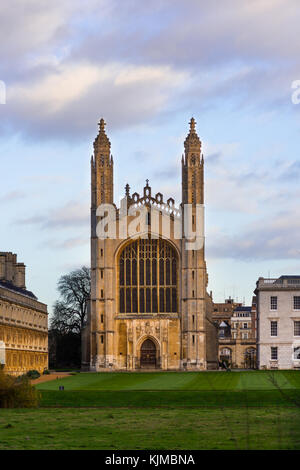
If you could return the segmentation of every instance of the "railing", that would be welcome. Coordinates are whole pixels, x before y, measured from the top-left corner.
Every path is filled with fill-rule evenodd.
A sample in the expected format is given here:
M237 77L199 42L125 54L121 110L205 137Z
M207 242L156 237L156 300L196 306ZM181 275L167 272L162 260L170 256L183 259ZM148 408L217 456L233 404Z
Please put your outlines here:
M258 283L258 287L268 287L278 289L283 289L289 287L299 288L300 290L300 279L281 279L283 280L277 279L259 279Z

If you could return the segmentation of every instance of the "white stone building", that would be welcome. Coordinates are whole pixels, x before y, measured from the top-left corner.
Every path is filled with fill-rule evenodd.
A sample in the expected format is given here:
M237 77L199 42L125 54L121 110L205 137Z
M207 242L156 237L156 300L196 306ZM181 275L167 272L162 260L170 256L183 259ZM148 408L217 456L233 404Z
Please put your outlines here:
M300 276L285 276L274 279L259 278L255 292L257 296L257 333L258 339L257 343L258 351L258 367L261 369L289 369L300 368Z

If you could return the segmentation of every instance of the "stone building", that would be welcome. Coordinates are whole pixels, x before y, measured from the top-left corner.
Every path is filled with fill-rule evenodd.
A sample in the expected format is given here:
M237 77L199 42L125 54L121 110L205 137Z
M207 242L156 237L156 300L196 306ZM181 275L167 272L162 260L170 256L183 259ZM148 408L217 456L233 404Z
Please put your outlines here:
M257 282L255 293L257 297L257 319L258 353L258 367L261 369L296 369L300 368L300 276L292 276L284 275L276 279L268 279L260 277Z
M82 368L90 370L138 370L142 368L154 368L166 370L201 370L217 368L217 332L212 320L213 303L206 290L208 281L204 250L204 239L188 242L193 239L184 229L189 216L193 232L200 218L198 208L203 208L204 163L200 140L195 129L195 121L192 117L188 135L184 143L185 152L182 158L182 204L176 208L174 199L170 198L166 201L161 193L153 194L148 179L141 195L136 192L132 194L128 184L125 189L125 196L119 209L115 206L113 188L113 161L110 142L105 132L105 124L102 118L99 123L100 129L94 143L94 152L91 162L91 301L88 322L83 335L83 347ZM109 235L99 235L99 228L108 214L116 215L116 223ZM132 235L130 227L133 223L137 229ZM100 209L105 203L106 211ZM190 208L190 212L184 210L185 206Z
M255 303L251 306L240 306L235 308L231 321L231 336L233 341L232 348L232 356L231 360L232 364L239 368L256 368L256 339L255 322L254 318L255 314Z
M213 319L219 324L219 358L220 362L226 361L231 367L242 368L256 368L256 310L255 299L253 297L252 306L244 306L240 303L235 302L230 298L223 303L214 303L213 307Z
M0 363L6 373L13 375L20 375L31 369L35 369L41 372L48 367L48 321L47 306L39 302L34 294L26 289L25 280L25 265L22 263L17 263L17 255L9 252L0 252Z
M241 306L242 306L242 303L235 302L234 299L229 296L229 298L224 300L226 301L225 302L217 303L213 302L213 319L220 327L221 323L225 323L229 328L230 330L232 314L236 307Z

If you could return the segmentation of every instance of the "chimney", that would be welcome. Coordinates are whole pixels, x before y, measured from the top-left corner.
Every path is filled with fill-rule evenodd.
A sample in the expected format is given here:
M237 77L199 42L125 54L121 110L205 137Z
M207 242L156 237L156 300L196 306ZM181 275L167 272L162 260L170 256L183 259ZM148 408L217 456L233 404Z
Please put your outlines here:
M0 280L4 280L5 278L5 264L6 258L5 253L1 252L0 255Z
M14 266L16 263L16 255L10 252L8 252L6 253L5 272L5 280L11 282L13 282L14 276Z
M24 263L17 263L17 255L10 252L0 252L0 280L2 280L10 282L16 286L25 289L25 271L26 267L25 267Z
M15 269L14 282L15 286L25 289L26 288L25 281L25 273L26 265L25 267L24 263L16 263L15 265Z

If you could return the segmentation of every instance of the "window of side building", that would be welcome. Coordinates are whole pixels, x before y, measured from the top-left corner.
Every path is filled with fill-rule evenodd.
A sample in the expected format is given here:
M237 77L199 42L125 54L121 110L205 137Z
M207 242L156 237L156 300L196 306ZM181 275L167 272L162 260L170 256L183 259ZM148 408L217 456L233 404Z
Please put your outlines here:
M294 310L300 310L300 296L294 296Z
M271 360L277 360L278 358L278 348L276 347L271 347Z
M271 296L270 299L270 310L277 310L277 306L278 302L277 300L277 296Z
M300 336L300 321L294 321L294 336Z
M294 350L294 359L296 360L300 360L300 347L295 347Z
M278 333L278 322L276 321L271 321L271 326L270 324L271 328L270 327L271 331L271 336L273 337L277 337Z

